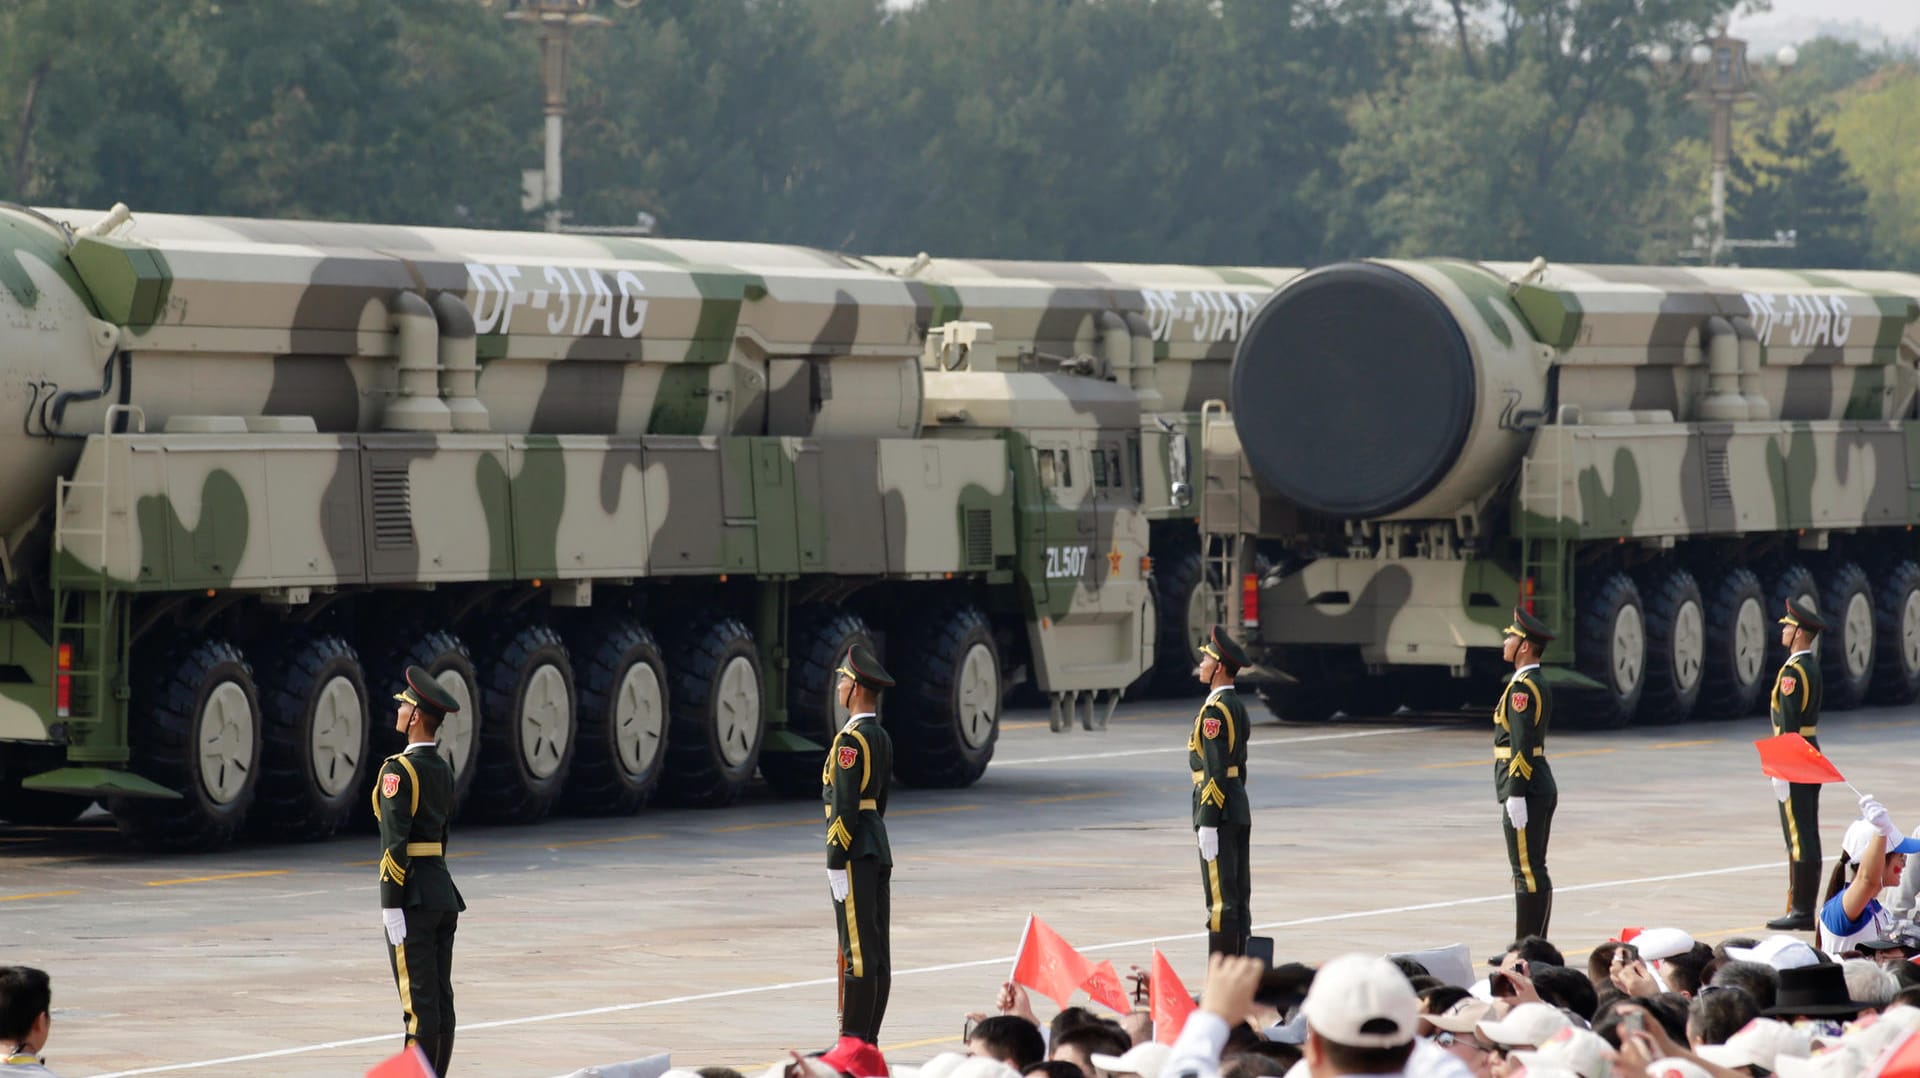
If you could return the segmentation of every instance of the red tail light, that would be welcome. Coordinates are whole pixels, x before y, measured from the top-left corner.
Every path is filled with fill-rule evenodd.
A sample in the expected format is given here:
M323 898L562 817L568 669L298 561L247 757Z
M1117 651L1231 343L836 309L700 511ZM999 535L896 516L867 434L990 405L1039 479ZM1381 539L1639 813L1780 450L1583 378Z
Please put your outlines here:
M73 652L71 643L60 643L56 651L56 677L55 696L56 712L58 717L69 717L71 708L71 674Z
M1259 624L1259 593L1258 586L1259 580L1257 574L1249 573L1243 575L1241 586L1242 628L1257 628Z
M1522 607L1528 614L1536 614L1534 597L1536 592L1536 582L1533 577L1523 578L1521 583Z

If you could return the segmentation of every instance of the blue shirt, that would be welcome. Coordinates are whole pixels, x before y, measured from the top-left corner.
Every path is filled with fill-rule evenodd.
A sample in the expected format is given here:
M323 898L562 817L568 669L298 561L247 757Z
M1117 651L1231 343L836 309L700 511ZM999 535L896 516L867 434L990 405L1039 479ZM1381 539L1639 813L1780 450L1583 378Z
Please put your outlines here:
M1822 949L1833 954L1839 954L1851 949L1861 942L1885 938L1890 926L1891 919L1877 899L1870 899L1858 918L1848 918L1843 904L1844 890L1836 894L1823 905L1820 915Z

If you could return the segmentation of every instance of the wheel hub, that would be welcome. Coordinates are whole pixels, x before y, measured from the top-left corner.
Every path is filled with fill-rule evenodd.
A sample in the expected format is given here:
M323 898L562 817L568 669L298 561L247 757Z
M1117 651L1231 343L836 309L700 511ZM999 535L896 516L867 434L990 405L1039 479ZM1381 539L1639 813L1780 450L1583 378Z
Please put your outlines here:
M571 703L564 674L552 663L543 663L529 676L521 711L521 740L523 759L530 773L541 779L549 778L558 771L562 763L570 734Z
M310 741L310 754L316 783L322 793L329 798L338 796L347 790L357 774L365 740L365 710L361 695L350 678L336 675L321 687L315 702Z
M663 697L659 679L653 667L646 662L636 662L629 667L621 681L614 700L615 746L621 766L630 775L644 774L656 759L660 750L666 721Z
M252 764L256 735L252 711L245 690L234 681L223 681L208 694L201 713L198 755L202 785L207 796L216 805L232 804L246 788Z
M1857 592L1848 600L1844 624L1844 652L1847 669L1850 676L1856 679L1865 676L1870 668L1874 647L1874 629L1871 605L1866 594Z
M1907 593L1902 609L1900 624L1901 628L1901 650L1908 675L1920 670L1920 590L1912 590Z
M465 774L474 731L475 715L472 691L467 679L454 670L445 670L435 676L435 680L454 697L459 706L459 711L447 716L439 730L438 749L453 769L456 782Z
M720 751L723 761L730 767L740 767L750 759L755 748L761 708L760 687L752 662L744 656L735 656L722 670L715 693L715 718Z
M1705 649L1704 616L1699 603L1689 599L1682 603L1675 617L1672 650L1672 667L1677 687L1683 694L1691 692L1701 681Z
M1616 692L1622 696L1629 695L1639 686L1644 668L1645 640L1643 619L1638 607L1630 604L1621 606L1615 618L1612 645L1612 673Z
M1759 600L1749 596L1742 601L1736 616L1734 626L1734 666L1741 685L1749 685L1757 682L1761 675L1767 644L1767 638L1763 612ZM1920 640L1920 624L1917 624L1916 640Z
M1000 699L1000 682L992 650L985 643L975 643L967 652L962 662L958 684L957 716L962 739L969 748L978 749L985 745L993 735Z

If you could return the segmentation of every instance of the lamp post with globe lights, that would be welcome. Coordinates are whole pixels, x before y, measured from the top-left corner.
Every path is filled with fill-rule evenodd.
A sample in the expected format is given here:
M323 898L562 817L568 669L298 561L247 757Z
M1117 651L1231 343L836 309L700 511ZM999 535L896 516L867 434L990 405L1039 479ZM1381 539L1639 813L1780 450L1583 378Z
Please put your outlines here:
M1729 241L1726 232L1726 186L1732 151L1732 122L1735 105L1753 97L1754 73L1748 64L1748 42L1730 35L1725 25L1715 27L1713 35L1689 47L1680 76L1692 84L1691 96L1706 103L1711 111L1711 206L1706 256L1708 264L1717 264L1728 246L1789 246L1792 240L1778 237L1771 241ZM1674 61L1673 51L1662 43L1649 50L1648 56L1657 68L1665 69ZM1780 71L1791 68L1798 58L1796 49L1790 45L1781 47L1772 58Z

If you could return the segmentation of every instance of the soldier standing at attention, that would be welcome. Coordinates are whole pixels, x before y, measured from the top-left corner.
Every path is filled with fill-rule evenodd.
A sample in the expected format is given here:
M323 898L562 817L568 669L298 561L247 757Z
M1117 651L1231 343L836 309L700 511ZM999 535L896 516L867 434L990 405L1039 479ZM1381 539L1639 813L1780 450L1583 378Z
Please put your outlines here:
M1250 809L1245 790L1248 718L1233 684L1237 672L1250 663L1245 651L1217 624L1200 650L1201 659L1194 676L1211 690L1197 717L1188 742L1193 795L1193 817L1208 908L1209 953L1243 955L1252 931L1250 907Z
M1821 663L1812 655L1816 639L1825 626L1810 605L1790 597L1782 619L1781 643L1790 652L1777 677L1769 705L1774 736L1797 732L1817 748L1817 727L1822 699ZM1778 930L1813 930L1822 863L1818 821L1820 784L1803 784L1772 780L1779 807L1781 825L1790 859L1790 884L1787 913L1767 923L1768 928Z
M1504 802L1503 826L1515 893L1515 939L1547 935L1552 907L1552 886L1546 862L1551 821L1557 805L1557 787L1543 748L1552 717L1552 698L1538 674L1542 653L1555 636L1543 622L1523 609L1515 609L1512 624L1504 630L1503 658L1515 668L1494 713L1494 750L1496 797Z
M840 981L840 1035L834 1047L821 1060L846 1072L857 1057L874 1052L890 994L890 881L892 858L884 819L894 748L877 715L880 693L895 683L868 648L855 644L837 671L836 698L851 714L833 740L823 766L823 798L825 802L827 871L838 934Z
M379 865L381 905L390 963L403 1007L406 1044L418 1044L440 1076L447 1074L456 1033L450 968L459 913L466 907L449 873L443 852L453 805L453 768L437 750L436 734L446 716L460 710L457 700L422 667L409 666L404 673L407 689L400 694L395 728L408 737L405 750L382 761L373 794L373 806L380 828L383 851Z

